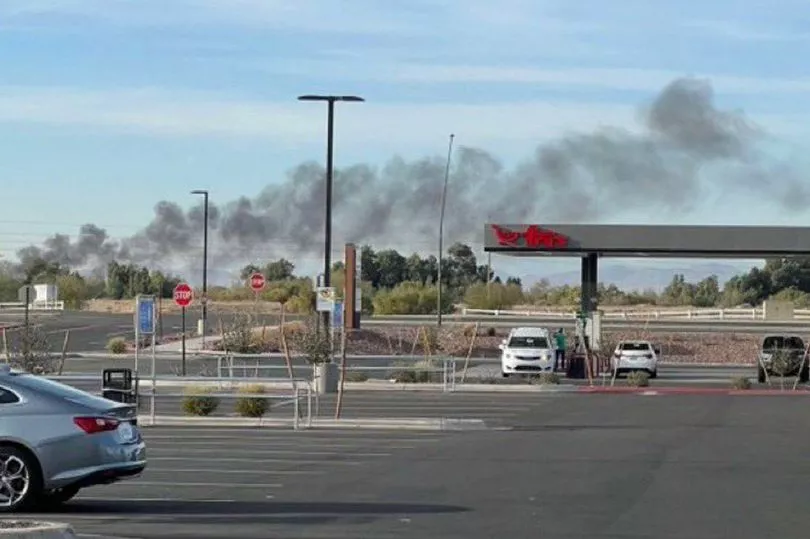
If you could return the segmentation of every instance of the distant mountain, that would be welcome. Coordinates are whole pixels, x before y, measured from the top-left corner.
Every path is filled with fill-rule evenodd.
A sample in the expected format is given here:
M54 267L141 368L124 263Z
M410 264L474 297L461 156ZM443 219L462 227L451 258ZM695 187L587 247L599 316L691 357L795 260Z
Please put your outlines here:
M751 269L746 265L738 265L718 263L700 263L677 267L646 267L638 265L613 264L603 263L599 269L599 281L608 284L614 284L620 288L626 290L660 289L668 285L675 274L683 274L688 282L696 282L713 275L717 275L721 285L732 277ZM580 273L576 270L542 275L532 275L522 280L527 284L546 279L554 285L580 285Z

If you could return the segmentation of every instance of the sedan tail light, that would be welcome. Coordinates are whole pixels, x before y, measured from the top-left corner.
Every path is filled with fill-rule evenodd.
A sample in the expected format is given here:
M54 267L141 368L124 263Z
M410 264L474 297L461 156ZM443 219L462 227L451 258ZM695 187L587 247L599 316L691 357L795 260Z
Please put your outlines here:
M87 434L93 434L102 432L113 431L117 429L120 422L115 419L100 417L74 417L74 423Z

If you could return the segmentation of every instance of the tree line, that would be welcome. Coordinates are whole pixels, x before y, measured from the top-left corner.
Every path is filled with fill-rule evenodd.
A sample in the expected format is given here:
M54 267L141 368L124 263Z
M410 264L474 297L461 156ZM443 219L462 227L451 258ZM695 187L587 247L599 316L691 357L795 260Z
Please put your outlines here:
M763 268L753 268L721 284L715 274L693 284L677 273L663 290L625 291L612 284L600 284L598 290L600 304L621 306L646 305L712 307L755 306L770 298L793 301L797 307L810 307L810 257L804 258L768 260ZM17 301L17 290L24 283L53 283L59 287L60 297L68 308L79 308L90 299L131 299L140 294L154 294L168 299L181 278L135 264L109 263L103 273L84 275L60 264L34 259L21 264L0 263L0 302ZM443 311L451 312L456 304L482 309L506 309L521 305L577 307L580 293L578 286L554 286L545 280L525 288L519 278L498 276L485 264L481 264L468 244L455 243L441 260ZM376 251L370 246L360 248L362 309L367 313L390 314L432 314L436 312L438 295L439 262L435 256L406 255L391 249ZM247 265L241 269L238 280L229 286L209 286L210 301L236 301L253 299L254 295L245 283L251 273L261 271L269 282L259 299L284 303L292 311L310 310L314 306L312 278L296 275L294 263L284 258L262 265ZM343 262L335 262L331 274L332 283L341 297L344 279Z

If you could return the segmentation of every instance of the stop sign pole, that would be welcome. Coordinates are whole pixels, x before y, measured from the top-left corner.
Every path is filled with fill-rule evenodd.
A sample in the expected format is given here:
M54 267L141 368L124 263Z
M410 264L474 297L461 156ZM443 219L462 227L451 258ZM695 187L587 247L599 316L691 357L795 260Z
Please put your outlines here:
M173 294L173 298L176 304L181 307L182 332L181 337L182 341L181 346L182 353L181 360L181 370L182 376L186 376L186 309L193 301L193 289L186 283L178 283L174 289Z

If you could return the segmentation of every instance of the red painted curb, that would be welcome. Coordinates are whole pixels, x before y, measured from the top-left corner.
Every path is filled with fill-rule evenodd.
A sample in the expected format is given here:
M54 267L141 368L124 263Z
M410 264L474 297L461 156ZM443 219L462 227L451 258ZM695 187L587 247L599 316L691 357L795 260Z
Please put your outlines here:
M626 387L586 387L579 388L579 393L598 394L631 394L636 395L640 394L655 395L721 395L744 396L803 396L810 395L810 391L803 389L792 390L792 388L780 389L753 389L747 390L720 388L676 387L648 387L644 388Z

